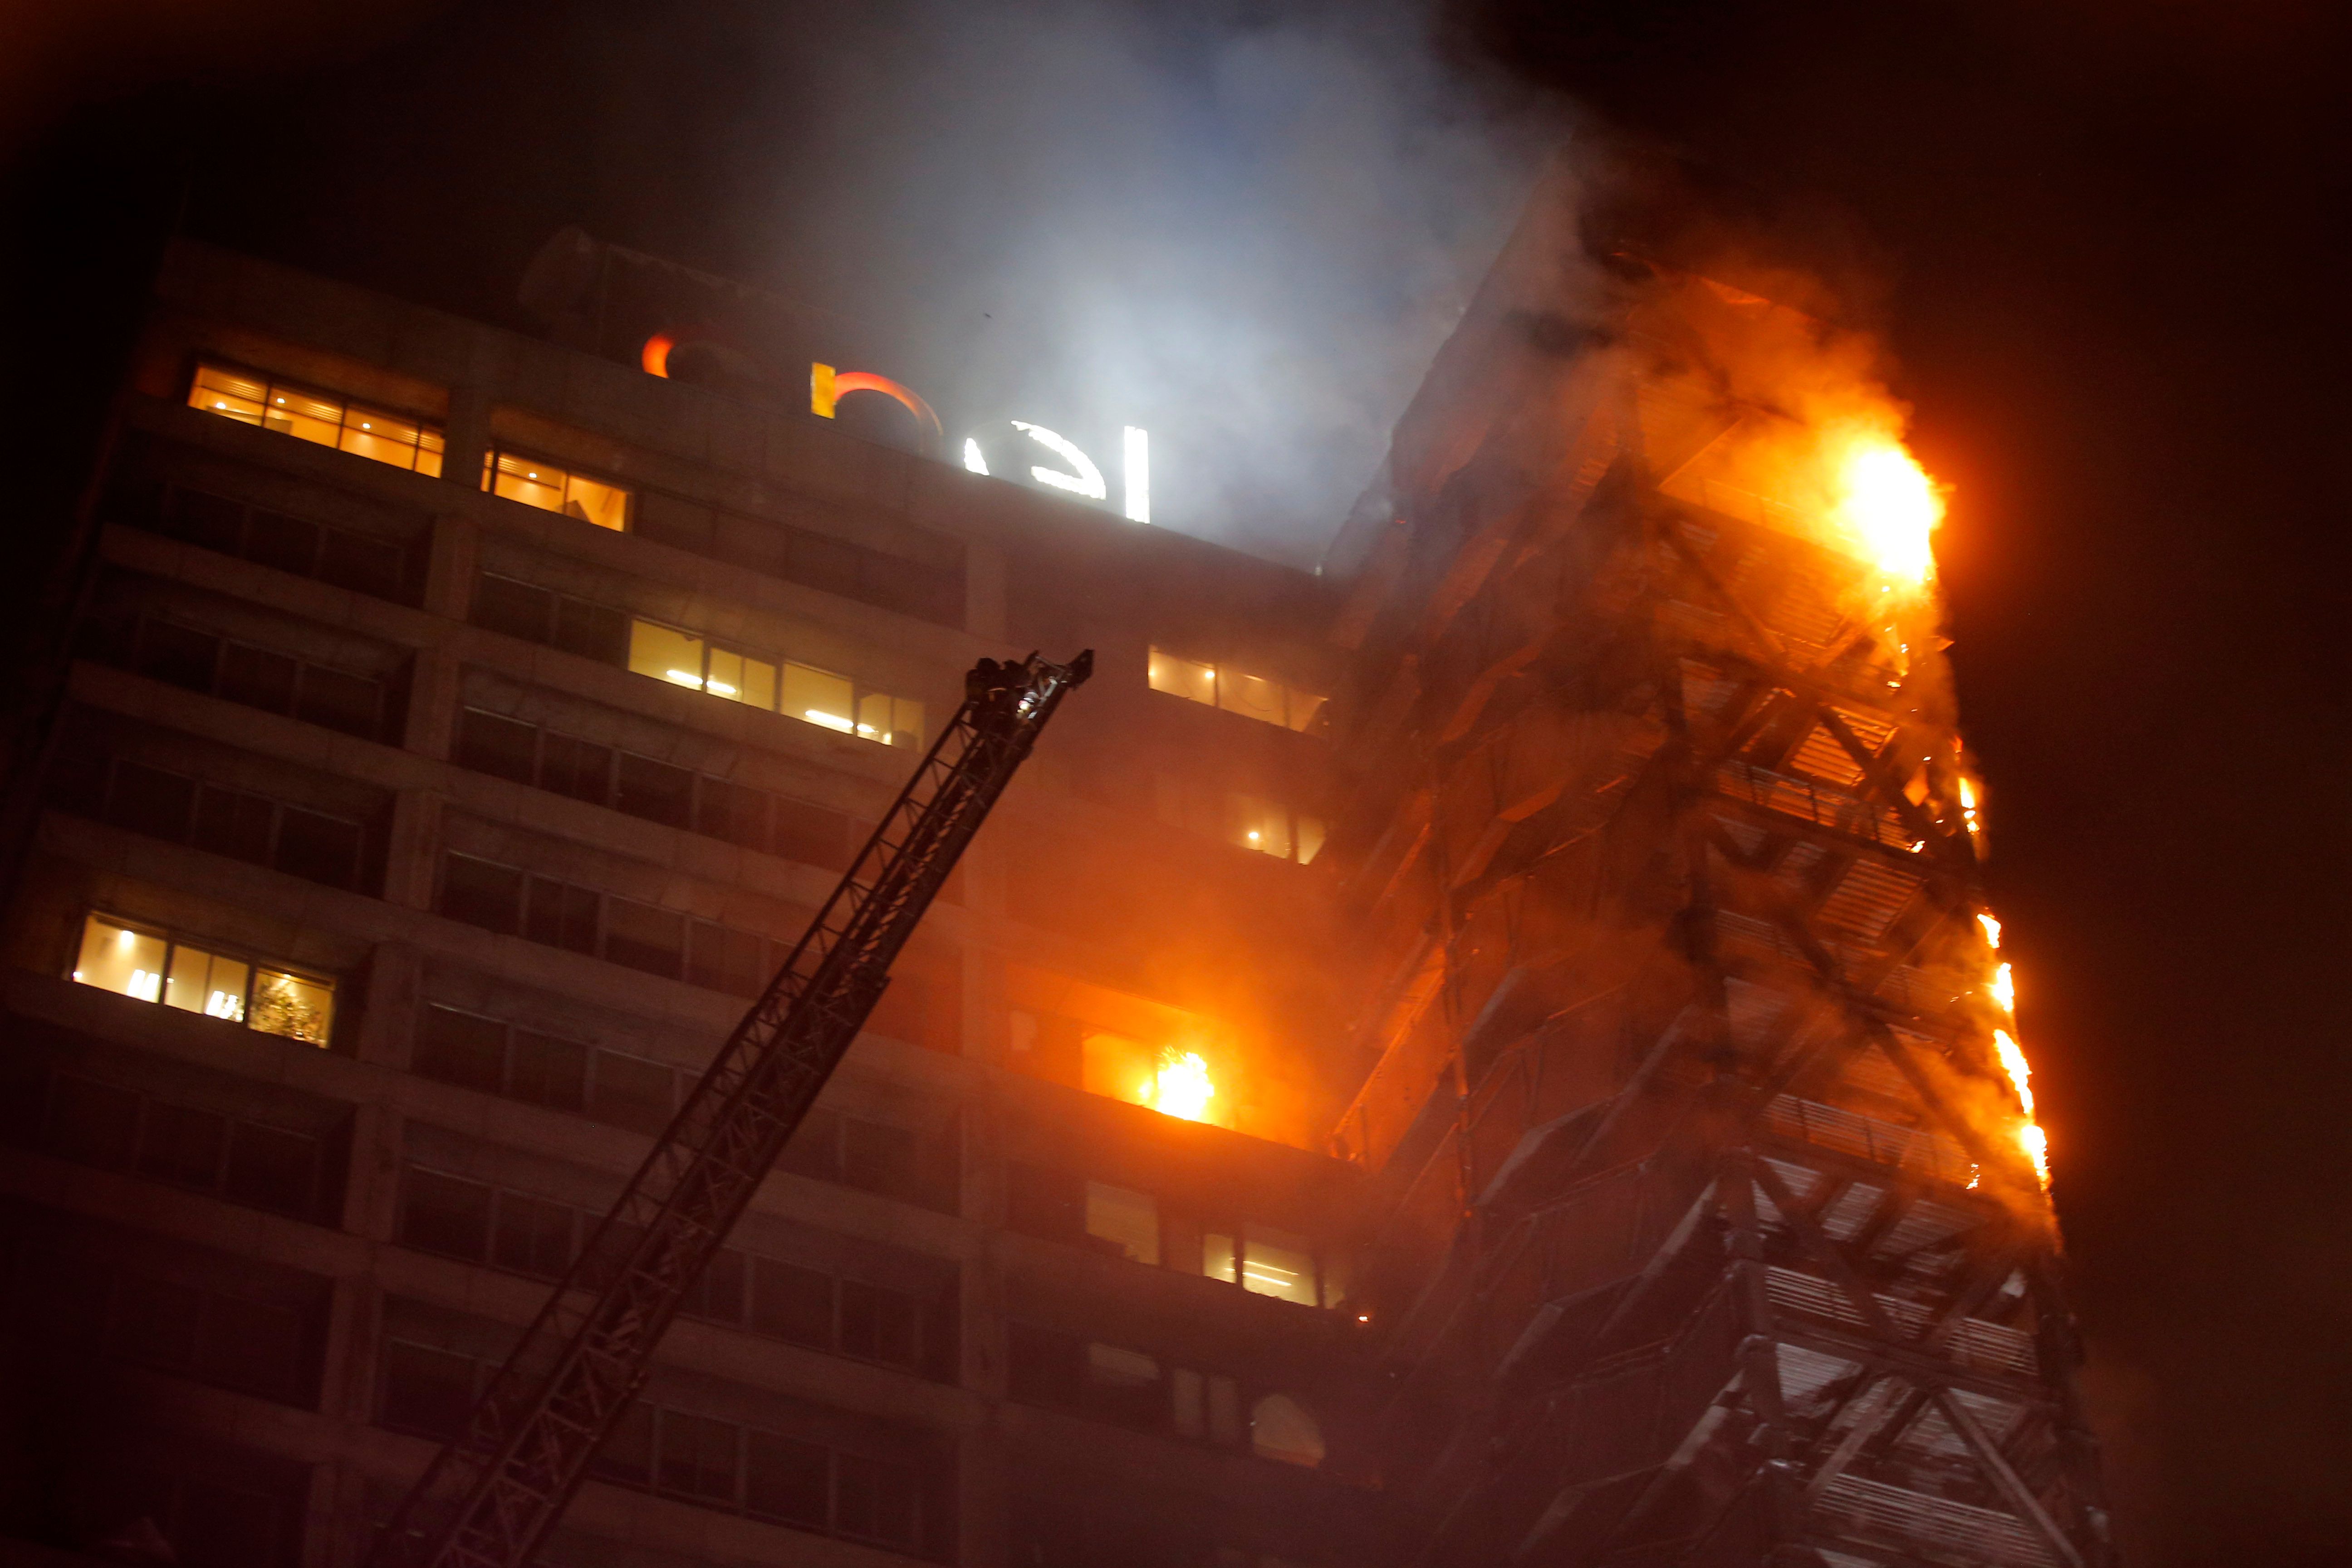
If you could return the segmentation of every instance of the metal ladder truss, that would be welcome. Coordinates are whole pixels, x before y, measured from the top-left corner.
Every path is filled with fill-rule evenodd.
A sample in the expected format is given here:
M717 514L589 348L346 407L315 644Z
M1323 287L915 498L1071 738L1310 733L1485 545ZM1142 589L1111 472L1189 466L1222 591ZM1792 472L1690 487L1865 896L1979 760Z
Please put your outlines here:
M892 963L1066 694L1091 675L1091 649L1066 663L982 659L966 677L966 698L777 974L735 1029L477 1405L464 1431L440 1453L403 1503L373 1552L371 1568L523 1568L563 1513L596 1449L644 1386L664 1332L886 990Z

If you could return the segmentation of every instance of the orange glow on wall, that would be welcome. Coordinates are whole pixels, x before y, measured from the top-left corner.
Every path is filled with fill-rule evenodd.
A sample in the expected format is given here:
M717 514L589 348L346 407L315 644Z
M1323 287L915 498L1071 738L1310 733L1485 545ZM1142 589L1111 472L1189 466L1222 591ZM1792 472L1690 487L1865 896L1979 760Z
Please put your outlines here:
M676 339L667 332L656 332L646 341L641 354L641 366L649 374L666 379L668 375L667 365L668 358L676 344Z

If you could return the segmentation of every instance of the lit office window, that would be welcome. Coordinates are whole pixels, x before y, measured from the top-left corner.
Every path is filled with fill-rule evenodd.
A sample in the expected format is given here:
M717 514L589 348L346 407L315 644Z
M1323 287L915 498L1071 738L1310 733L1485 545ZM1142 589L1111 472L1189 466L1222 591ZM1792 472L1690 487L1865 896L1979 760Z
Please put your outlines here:
M407 416L348 401L332 394L284 383L252 373L208 363L198 366L188 400L190 406L429 476L440 475L444 444L442 431Z
M700 638L674 628L640 619L631 622L628 668L634 672L696 689L706 689L706 646Z
M788 659L772 659L711 643L687 631L638 618L631 623L628 668L635 672L887 745L917 748L924 740L925 706L920 701L861 686L847 676Z
M1304 864L1311 863L1323 843L1324 828L1320 819L1292 812L1281 803L1246 795L1231 796L1233 810L1232 841L1243 847Z
M1150 650L1149 680L1152 689L1213 706L1216 703L1216 673L1213 666L1175 656L1155 647Z
M1317 728L1326 699L1260 676L1188 658L1153 646L1149 656L1149 684L1152 689L1302 732Z
M248 1027L322 1047L329 1043L334 994L331 981L246 962L93 913L88 916L73 980L144 1001L246 1024Z
M500 450L485 458L483 488L500 497L539 509L563 514L616 532L627 530L632 492L624 487L589 478L545 460Z
M1324 843L1326 827L1319 818L1296 812L1278 800L1215 789L1198 780L1163 772L1154 776L1153 802L1156 815L1166 824L1258 852L1304 864L1312 863Z
M783 668L782 712L845 733L856 732L856 700L850 679L810 666L787 661Z
M1321 1300L1313 1244L1309 1239L1254 1222L1244 1223L1238 1246L1233 1234L1211 1232L1203 1237L1203 1275L1228 1282L1239 1282L1249 1291L1316 1307Z

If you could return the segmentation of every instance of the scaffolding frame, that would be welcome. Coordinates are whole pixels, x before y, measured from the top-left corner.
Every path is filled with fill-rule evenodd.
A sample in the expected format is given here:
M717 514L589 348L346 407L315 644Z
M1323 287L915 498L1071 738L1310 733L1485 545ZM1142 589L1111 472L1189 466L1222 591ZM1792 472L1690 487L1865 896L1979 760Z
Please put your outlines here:
M1390 1392L1352 1462L1388 1488L1400 1565L1464 1564L2103 1568L2112 1561L2093 1444L2073 1386L2080 1350L2063 1300L2055 1221L2012 1129L2020 1115L1990 1050L1977 821L1959 808L1948 668L1932 648L1907 658L1821 592L1853 565L1779 527L1665 496L1643 450L1661 421L1632 377L1611 383L1545 450L1474 457L1412 512L1358 592L1380 596L1343 753L1368 784L1337 841L1352 906L1394 976L1361 1027L1382 1061L1339 1131L1339 1150L1383 1171L1393 1202L1360 1272Z

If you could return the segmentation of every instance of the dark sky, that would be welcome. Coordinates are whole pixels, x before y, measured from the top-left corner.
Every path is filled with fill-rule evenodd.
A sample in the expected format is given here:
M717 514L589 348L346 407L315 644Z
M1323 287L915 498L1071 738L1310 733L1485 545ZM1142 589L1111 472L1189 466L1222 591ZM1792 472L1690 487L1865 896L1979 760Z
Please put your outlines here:
M149 30L139 56L111 62L97 34L53 45L70 64L22 117L163 81L105 114L163 113L196 167L188 225L228 242L478 316L506 320L522 260L560 223L840 305L908 311L976 357L941 375L1007 374L989 346L1035 333L1050 359L1106 318L1035 306L1069 257L1038 235L1123 236L1128 264L1168 290L1199 276L1219 319L1268 323L1265 354L1336 462L1441 326L1541 145L1589 112L1726 170L1848 270L1863 257L1928 468L1956 488L1940 543L1968 730L1990 773L1993 886L2015 957L2123 1542L2137 1564L2343 1563L2352 1551L2352 1027L2347 1027L2347 466L2344 42L2331 5L2196 0L1825 5L1496 0L1448 12L1437 53L1415 52L1402 8L1141 5L847 8L717 3L525 4L378 9L369 33L284 39L225 5L221 26ZM1274 514L1231 525L1274 553L1313 554ZM906 243L853 266L827 240L845 225ZM1111 404L1152 379L1113 369ZM1287 276L1328 261L1330 289ZM1299 365L1325 340L1338 371Z

